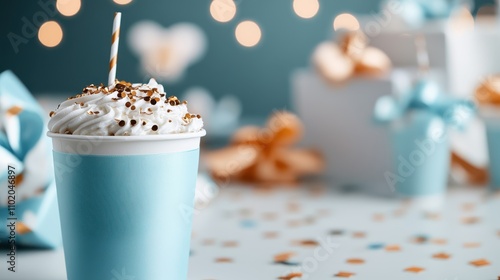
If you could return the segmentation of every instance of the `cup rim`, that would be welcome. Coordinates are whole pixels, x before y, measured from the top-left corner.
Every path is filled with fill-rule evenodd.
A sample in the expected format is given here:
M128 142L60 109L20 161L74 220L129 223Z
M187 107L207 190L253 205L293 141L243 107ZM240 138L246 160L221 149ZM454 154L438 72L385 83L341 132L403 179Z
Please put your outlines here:
M206 129L201 130L197 132L180 133L172 134L145 135L133 136L107 136L85 135L77 135L54 133L49 131L47 134L48 137L57 139L74 140L78 141L81 140L96 140L112 142L142 141L150 141L173 140L177 140L194 138L198 138L202 137L206 135Z

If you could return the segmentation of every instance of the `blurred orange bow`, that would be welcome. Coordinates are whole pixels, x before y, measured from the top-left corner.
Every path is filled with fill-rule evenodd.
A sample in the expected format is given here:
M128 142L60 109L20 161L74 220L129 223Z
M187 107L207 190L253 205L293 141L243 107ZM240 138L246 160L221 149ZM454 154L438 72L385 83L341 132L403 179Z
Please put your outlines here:
M303 126L300 120L294 114L287 112L277 112L271 116L264 128L253 126L244 127L237 131L232 138L231 143L228 147L207 153L204 158L207 166L213 177L220 180L233 179L243 181L261 183L296 183L300 177L320 173L324 168L324 161L319 154L311 150L295 148L291 147L301 139L303 132Z
M331 83L335 84L343 82L355 75L363 75L378 76L387 73L391 67L391 62L388 56L381 50L367 45L368 43L367 37L360 31L352 31L341 35L340 43L330 42L322 42L315 50L312 59L315 67L322 77Z

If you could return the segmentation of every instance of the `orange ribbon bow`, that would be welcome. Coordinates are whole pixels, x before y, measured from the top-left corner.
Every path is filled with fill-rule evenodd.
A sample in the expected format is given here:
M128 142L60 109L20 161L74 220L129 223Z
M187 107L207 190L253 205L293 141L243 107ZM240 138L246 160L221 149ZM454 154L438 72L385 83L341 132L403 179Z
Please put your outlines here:
M237 131L232 138L231 143L228 147L207 153L204 158L207 166L213 176L217 179L222 180L233 179L242 181L264 183L296 183L301 176L321 173L324 168L324 161L319 154L311 150L295 148L291 147L301 139L303 132L303 125L296 115L288 112L277 112L271 116L264 128L253 126L244 127Z
M355 75L360 75L379 76L388 72L392 66L389 58L384 52L377 48L368 46L368 41L366 36L360 31L353 31L341 35L340 43L330 42L322 42L315 50L312 59L314 65L321 76L331 83L335 84L344 82Z
M489 105L500 106L500 74L496 74L498 75L493 75L486 77L476 90L475 95L476 99L480 105Z

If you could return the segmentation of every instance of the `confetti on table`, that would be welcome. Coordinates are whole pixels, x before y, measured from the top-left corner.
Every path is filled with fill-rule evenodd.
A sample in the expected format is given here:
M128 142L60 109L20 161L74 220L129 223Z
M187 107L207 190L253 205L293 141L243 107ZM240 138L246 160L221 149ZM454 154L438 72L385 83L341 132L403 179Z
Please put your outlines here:
M263 219L268 221L272 221L276 220L278 216L277 213L270 212L266 212L262 214Z
M319 246L319 244L318 242L314 240L307 239L305 240L300 240L291 242L295 245L308 247L312 247Z
M384 247L384 244L382 243L373 243L369 245L368 248L372 250L375 250L380 249Z
M462 210L465 211L471 211L475 209L475 204L473 203L463 203L462 206Z
M330 235L343 235L344 233L344 231L342 230L336 229L338 230L332 230L330 231Z
M404 271L414 273L419 273L425 270L424 268L413 266L414 267L409 267L404 270Z
M429 238L428 236L424 235L419 235L415 236L412 240L413 243L420 244L424 244L428 242Z
M225 247L236 247L238 246L238 242L236 241L227 241L223 242L222 246Z
M396 252L401 251L401 247L398 245L387 245L385 248L386 251L391 252Z
M481 244L478 242L467 242L463 244L463 247L468 248L475 248L480 247Z
M287 211L291 213L294 213L298 212L301 208L299 203L297 202L289 202L287 205Z
M469 225L478 223L480 220L480 218L478 217L472 216L474 217L466 217L462 218L462 223L465 224Z
M288 261L291 257L295 255L295 253L293 252L283 252L285 253L281 253L274 256L274 262L281 262Z
M217 263L231 263L234 261L230 258L222 257L220 258L216 258L215 261Z
M437 238L433 239L430 241L434 244L438 245L442 245L447 244L447 240L445 239L440 238Z
M302 221L300 220L290 220L287 222L287 226L290 227L297 227L301 225L302 223Z
M264 238L269 239L273 239L278 237L279 233L278 232L274 232L270 231L272 232L264 232L263 234Z
M355 275L355 273L348 272L342 271L341 271L334 275L335 277L344 278L349 278Z
M376 222L381 222L385 220L385 216L384 215L380 213L377 213L373 215L372 220Z
M278 277L278 279L285 280L293 280L291 279L302 277L302 273L300 272L292 272L285 276Z
M424 218L431 220L432 220L436 221L441 219L441 214L439 213L429 212L425 212L424 214Z
M446 253L440 252L442 253L437 253L432 256L433 258L438 259L449 259L450 257L450 255Z
M202 245L207 246L209 246L215 244L215 240L213 239L205 239L204 241L203 239Z
M350 258L352 259L347 259L346 262L350 264L363 264L366 262L362 259L358 258Z
M470 261L469 264L470 264L477 267L487 266L491 264L490 263L488 260L484 259L477 259L479 260Z
M352 236L354 237L352 238L364 238L366 237L366 233L364 232L353 232Z
M256 226L257 224L254 220L246 219L244 220L242 220L240 224L243 228L252 228Z

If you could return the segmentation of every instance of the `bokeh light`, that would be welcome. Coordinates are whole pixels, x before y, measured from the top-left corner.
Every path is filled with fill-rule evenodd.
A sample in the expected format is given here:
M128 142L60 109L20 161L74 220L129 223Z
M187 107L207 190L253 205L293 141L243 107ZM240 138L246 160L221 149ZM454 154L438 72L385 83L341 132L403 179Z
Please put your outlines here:
M112 0L117 4L122 5L126 5L132 2L132 0Z
M294 0L293 3L293 8L295 12L299 17L306 18L306 19L314 17L317 13L319 9L320 5L318 0Z
M236 5L234 1L232 0L213 0L211 3L210 7L210 11L211 15L216 21L223 22L227 22L233 19L236 13Z
M344 13L339 15L335 18L333 23L333 27L335 31L342 29L344 29L352 31L359 30L360 26L359 21L352 14L346 13Z
M76 14L80 10L81 6L81 0L57 0L56 5L57 9L62 15L67 16L72 16Z
M41 26L38 33L38 38L39 40L44 46L49 47L54 47L58 45L59 45L62 40L63 36L63 32L61 27L57 22L53 21L48 21L41 25Z
M261 30L258 24L253 21L243 21L237 25L235 32L235 35L238 42L242 45L246 47L252 47L258 44L260 40L262 35Z

